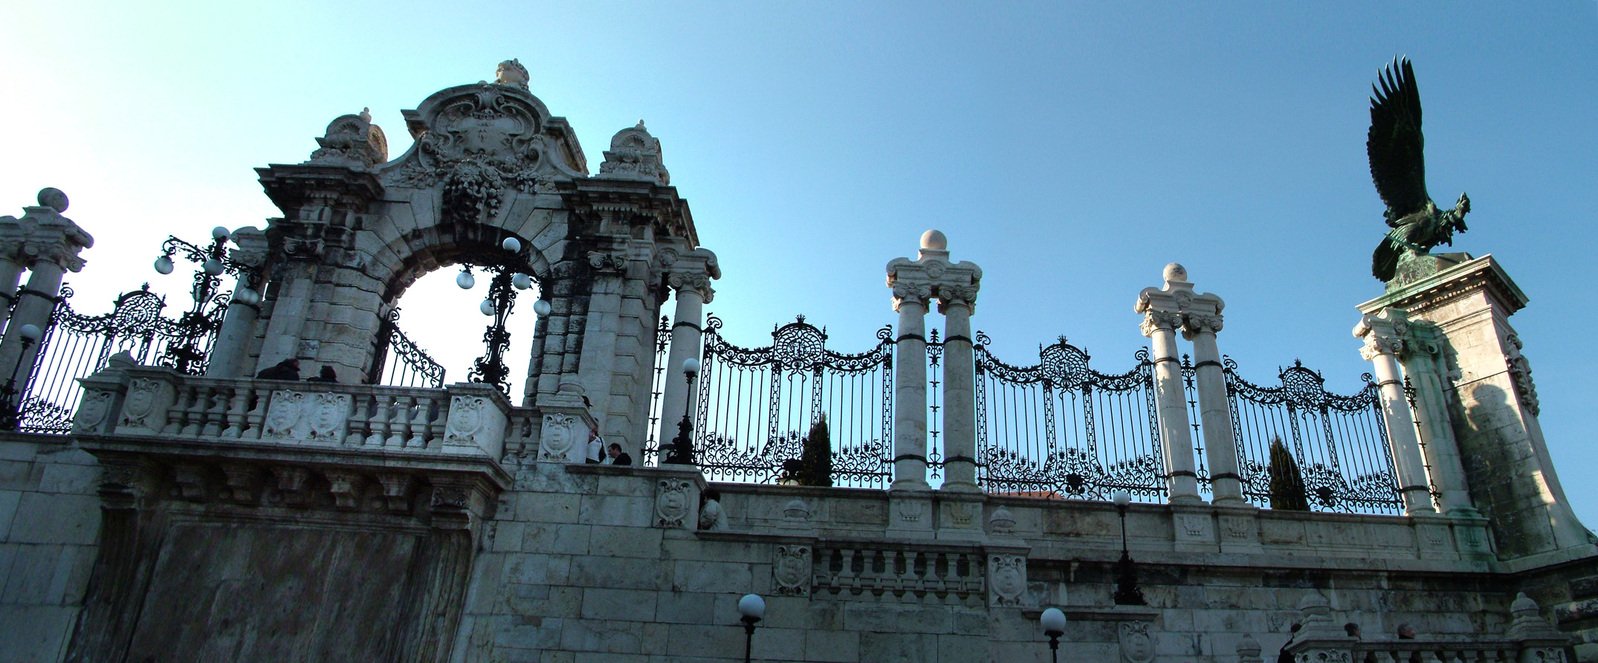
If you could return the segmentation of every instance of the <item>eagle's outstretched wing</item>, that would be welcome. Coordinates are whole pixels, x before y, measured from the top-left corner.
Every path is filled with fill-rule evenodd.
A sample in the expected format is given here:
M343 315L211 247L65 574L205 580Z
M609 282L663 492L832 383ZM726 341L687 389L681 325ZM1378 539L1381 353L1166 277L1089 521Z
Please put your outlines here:
M1423 208L1429 200L1425 182L1421 107L1418 91L1410 61L1398 58L1381 73L1379 90L1374 85L1370 111L1371 123L1368 135L1367 148L1372 177L1377 191L1388 207L1388 224L1395 225L1400 218Z

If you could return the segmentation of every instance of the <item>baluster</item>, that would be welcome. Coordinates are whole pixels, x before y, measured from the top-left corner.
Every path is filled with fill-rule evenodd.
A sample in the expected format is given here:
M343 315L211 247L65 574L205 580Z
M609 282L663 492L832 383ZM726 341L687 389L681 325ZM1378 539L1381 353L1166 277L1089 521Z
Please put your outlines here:
M172 406L167 411L167 420L161 432L163 435L172 436L180 435L186 420L188 403L192 401L193 391L191 386L185 383L180 385L176 388Z
M245 419L248 409L250 390L248 386L235 382L231 390L231 396L227 411L227 427L222 433L222 437L229 439L238 439L242 436L246 424Z
M202 435L213 438L220 436L225 421L228 404L228 388L219 384L213 384L210 388L209 406L205 413L205 421L202 431Z
M184 424L179 435L186 437L198 437L201 432L205 412L208 406L208 398L210 389L204 385L192 385L185 387L188 394L187 405L183 408Z
M371 393L352 394L352 408L346 437L342 442L344 446L361 446L368 432L367 428L373 397Z
M389 434L386 440L386 446L398 448L403 448L407 442L410 415L412 403L415 399L408 395L396 395L390 409L390 418L388 422L388 428Z
M428 428L427 448L436 450L441 445L441 441L444 437L448 414L448 407L449 399L446 393L432 401L429 407L429 414L430 418Z
M261 435L264 425L265 412L271 396L271 389L251 383L249 390L250 409L245 416L245 429L249 433L243 437L249 439L258 439Z
M388 398L380 396L374 399L374 406L368 421L368 427L369 433L365 441L365 445L379 447L383 446L387 433L388 407L389 403Z
M433 400L425 397L418 397L414 406L411 411L411 415L409 423L409 437L404 446L408 447L425 448L427 436L427 426L429 419L429 411Z

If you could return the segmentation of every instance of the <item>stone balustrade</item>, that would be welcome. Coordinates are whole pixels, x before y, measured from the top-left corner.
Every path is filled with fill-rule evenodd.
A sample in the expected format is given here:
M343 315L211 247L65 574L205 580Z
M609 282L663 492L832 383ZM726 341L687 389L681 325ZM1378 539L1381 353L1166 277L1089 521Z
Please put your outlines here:
M531 432L532 412L513 412L503 395L489 385L456 384L444 389L433 389L187 376L165 368L123 365L82 380L86 395L73 423L74 434L159 437L166 440L242 442L435 454L483 456L498 462L505 454L509 431L517 447Z

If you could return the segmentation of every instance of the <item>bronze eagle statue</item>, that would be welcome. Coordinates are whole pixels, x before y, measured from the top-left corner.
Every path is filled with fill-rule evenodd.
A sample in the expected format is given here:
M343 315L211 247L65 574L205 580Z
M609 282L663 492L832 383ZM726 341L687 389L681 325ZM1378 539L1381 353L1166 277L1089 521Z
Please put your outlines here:
M1371 120L1367 143L1370 168L1375 187L1387 208L1383 214L1390 229L1373 253L1372 276L1385 283L1394 280L1401 257L1427 255L1432 246L1451 244L1455 232L1466 232L1464 218L1470 208L1469 198L1462 193L1454 209L1440 212L1427 192L1424 164L1421 103L1411 64L1407 58L1397 58L1379 74L1380 88L1373 84L1370 110Z

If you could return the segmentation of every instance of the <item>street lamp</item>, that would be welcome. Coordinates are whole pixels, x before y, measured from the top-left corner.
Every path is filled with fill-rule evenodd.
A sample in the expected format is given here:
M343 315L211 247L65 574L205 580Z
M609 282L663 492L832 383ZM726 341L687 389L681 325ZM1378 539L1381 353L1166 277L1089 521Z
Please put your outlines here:
M1138 585L1136 569L1127 547L1126 516L1131 497L1126 491L1117 491L1112 497L1121 521L1122 554L1117 564L1117 587L1114 597L1115 605L1148 605Z
M485 355L476 359L468 375L470 381L497 385L503 393L509 394L508 376L510 372L503 359L509 348L510 335L505 326L514 305L517 290L526 290L532 286L532 278L526 273L526 261L521 255L523 244L514 236L504 238L500 245L501 252L480 256L481 267L493 274L486 298L478 306L482 314L493 318L493 322L486 329L483 338L486 346ZM463 290L471 290L477 281L471 271L474 262L466 262L456 278L456 285Z
M679 423L679 430L677 435L673 440L665 460L665 464L678 464L691 465L695 464L692 440L691 406L695 379L701 368L700 360L691 357L684 360L682 367L688 387L684 398L685 404L683 417Z
M188 374L199 374L204 368L206 353L201 340L220 324L221 318L216 309L206 310L221 283L220 276L224 273L232 273L240 277L239 291L235 296L245 303L258 296L248 288L254 276L249 271L226 256L226 245L232 233L224 226L216 226L211 230L212 242L206 246L196 245L171 235L162 243L162 253L153 264L154 270L163 275L171 274L176 269L172 257L180 253L189 261L200 265L193 278L194 282L192 288L193 308L181 316L177 324L179 337L166 349L163 360L179 371Z
M752 637L758 624L763 618L765 610L765 603L762 597L756 594L746 594L738 601L738 608L746 634L746 649L744 659L745 663L750 663L752 647Z
M1052 663L1058 663L1058 653L1059 639L1063 636L1067 620L1065 614L1058 608L1051 607L1044 610L1041 615L1039 621L1045 633L1049 638L1049 643Z
M28 350L43 336L40 328L32 324L23 324L17 329L21 345L21 350L14 365L12 373L4 385L0 385L0 430L16 430L21 418L21 410L20 395L16 387L16 381L22 364L26 357Z

